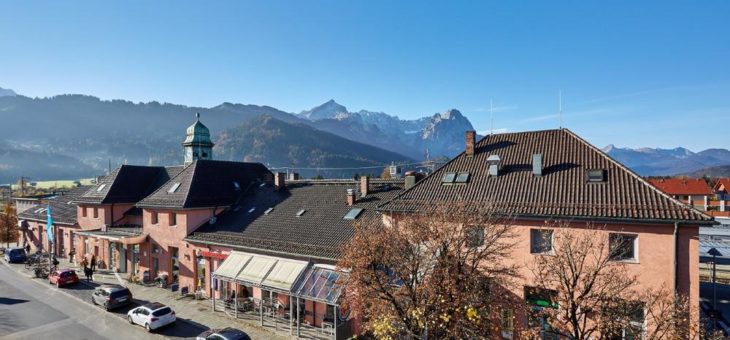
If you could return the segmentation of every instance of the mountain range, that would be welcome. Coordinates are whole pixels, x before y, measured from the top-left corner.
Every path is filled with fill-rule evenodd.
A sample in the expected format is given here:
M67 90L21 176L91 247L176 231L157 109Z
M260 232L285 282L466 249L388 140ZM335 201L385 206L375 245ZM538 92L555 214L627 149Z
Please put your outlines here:
M62 95L46 98L32 98L17 94L11 90L1 89L0 106L0 183L15 182L21 176L30 176L34 180L87 177L102 174L109 168L123 163L149 165L179 164L182 160L182 141L186 127L192 123L196 112L202 113L201 119L210 129L217 146L214 150L216 158L234 160L255 160L274 167L299 167L310 168L383 166L392 162L411 162L425 158L452 157L463 148L463 131L473 128L469 120L456 110L432 114L417 120L409 121L385 114L362 111L353 114L332 100L300 114L288 113L269 106L236 104L227 102L211 108L194 107L158 102L139 103L123 100L103 100L89 95ZM356 170L325 174L335 177L346 176ZM20 153L28 163L20 162ZM380 173L379 169L368 173Z
M608 145L602 150L612 157L641 175L646 176L687 175L696 175L693 177L700 177L704 173L719 177L730 177L730 173L725 173L716 169L713 172L706 169L722 166L730 166L730 151L726 149L713 148L698 152L694 152L682 147L672 149L650 148L640 148L636 149L626 148L620 148L613 145Z

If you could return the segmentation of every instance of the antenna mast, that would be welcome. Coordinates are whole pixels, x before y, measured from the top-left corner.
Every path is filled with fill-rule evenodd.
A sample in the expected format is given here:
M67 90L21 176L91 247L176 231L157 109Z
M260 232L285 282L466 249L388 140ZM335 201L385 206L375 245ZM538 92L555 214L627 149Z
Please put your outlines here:
M493 135L493 103L491 97L490 100L490 135Z
M562 128L562 92L560 88L559 91L559 128Z

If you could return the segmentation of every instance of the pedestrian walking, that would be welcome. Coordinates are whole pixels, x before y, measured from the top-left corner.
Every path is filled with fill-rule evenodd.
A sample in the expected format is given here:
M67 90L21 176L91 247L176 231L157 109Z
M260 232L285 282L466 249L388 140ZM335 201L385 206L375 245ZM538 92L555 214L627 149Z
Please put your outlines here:
M84 267L84 272L87 282L89 282L91 278L90 271L91 271L90 268L86 267Z
M96 267L97 262L96 257L95 255L92 255L90 263L91 270L94 271Z
M90 268L89 271L89 275L90 281L94 281L93 276L94 270Z
M81 264L85 271L88 268L89 264L89 263L86 257L84 257L81 262Z
M73 264L75 264L75 248L72 248L69 253L70 262Z

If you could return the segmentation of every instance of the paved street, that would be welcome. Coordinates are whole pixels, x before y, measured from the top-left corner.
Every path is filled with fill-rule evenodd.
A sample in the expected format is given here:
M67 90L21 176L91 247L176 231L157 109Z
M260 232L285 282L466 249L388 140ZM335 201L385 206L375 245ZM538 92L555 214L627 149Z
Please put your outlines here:
M13 339L40 334L51 335L64 335L62 339L125 339L129 338L142 339L190 339L210 328L221 328L230 326L245 330L254 339L284 339L288 337L273 332L272 324L267 325L271 332L253 324L227 317L222 312L214 313L210 311L210 303L206 301L193 301L176 299L175 294L163 289L133 285L128 285L134 296L134 304L107 312L100 307L92 305L91 298L94 288L103 283L120 284L127 285L125 281L112 273L95 273L96 282L84 282L59 289L44 280L33 278L31 271L24 269L24 264L9 264L0 258L0 340L6 335ZM168 304L178 313L176 324L157 330L152 334L147 333L142 327L130 325L126 320L127 311L137 306L152 301ZM60 267L73 267L62 259Z
M31 280L10 269L4 262L0 260L0 317L0 338L7 339L120 339L119 334L125 334L125 338L146 339L157 339L159 335L149 334L142 329L136 329L132 327L122 319L113 315L102 312L83 302L58 291L54 286L43 286L39 280Z
M151 334L147 333L142 327L130 325L126 320L127 311L147 301L135 299L135 305L106 312L100 307L91 304L91 295L96 284L79 284L59 289L54 286L48 285L47 281L23 276L9 267L4 261L0 260L0 314L0 339L43 338L59 337L63 339L118 339L122 338L151 339L167 338L172 339L186 339L193 338L207 328L193 323L179 321L175 324L158 330Z

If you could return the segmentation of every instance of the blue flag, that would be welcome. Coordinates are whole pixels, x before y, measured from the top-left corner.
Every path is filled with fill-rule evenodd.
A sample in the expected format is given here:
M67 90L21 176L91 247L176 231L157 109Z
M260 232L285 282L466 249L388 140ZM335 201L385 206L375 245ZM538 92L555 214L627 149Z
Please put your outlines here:
M53 234L53 222L52 213L50 205L48 205L47 212L47 233L49 244L54 241Z

